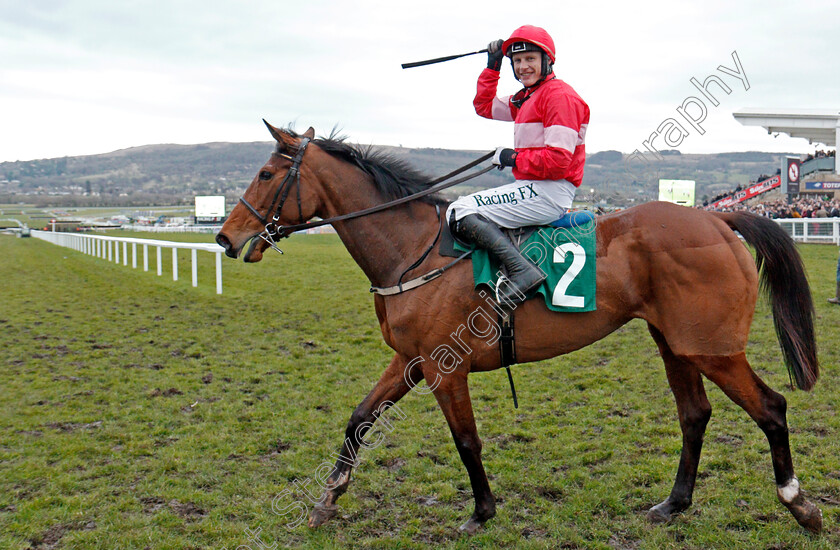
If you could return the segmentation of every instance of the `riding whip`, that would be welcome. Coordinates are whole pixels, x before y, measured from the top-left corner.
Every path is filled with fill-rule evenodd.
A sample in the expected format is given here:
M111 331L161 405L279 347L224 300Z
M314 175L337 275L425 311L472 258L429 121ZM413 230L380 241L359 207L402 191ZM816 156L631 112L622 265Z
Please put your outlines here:
M436 58L423 61L404 63L400 65L404 69L428 65L448 61L467 56L488 52L487 48L473 52L466 53Z

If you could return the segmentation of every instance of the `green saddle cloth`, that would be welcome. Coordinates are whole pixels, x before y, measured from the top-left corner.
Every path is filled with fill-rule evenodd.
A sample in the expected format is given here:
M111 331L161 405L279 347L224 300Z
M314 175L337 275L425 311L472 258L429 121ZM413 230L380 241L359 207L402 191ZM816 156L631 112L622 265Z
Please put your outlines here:
M594 311L596 307L596 234L594 221L579 226L567 228L541 227L533 233L520 247L521 252L542 269L547 276L545 281L539 287L528 294L528 299L541 293L549 310L560 312L579 312ZM500 264L483 249L475 249L472 253L472 257L475 286L487 285L494 290L498 279ZM455 248L462 251L469 250L456 241Z

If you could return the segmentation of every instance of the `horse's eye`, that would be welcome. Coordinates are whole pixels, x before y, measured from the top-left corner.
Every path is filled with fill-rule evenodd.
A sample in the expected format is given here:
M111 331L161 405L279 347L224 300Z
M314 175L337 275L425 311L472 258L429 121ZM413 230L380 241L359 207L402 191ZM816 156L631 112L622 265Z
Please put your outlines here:
M272 173L266 170L264 170L259 173L259 176L260 180L266 181L272 179L273 175Z

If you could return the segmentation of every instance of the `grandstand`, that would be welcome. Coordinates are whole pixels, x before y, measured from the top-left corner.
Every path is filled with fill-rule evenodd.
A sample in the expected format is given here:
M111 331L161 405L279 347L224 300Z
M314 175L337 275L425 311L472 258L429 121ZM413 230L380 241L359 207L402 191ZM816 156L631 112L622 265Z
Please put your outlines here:
M835 147L840 139L840 110L797 109L779 110L775 111L749 108L733 113L734 119L746 126L759 126L765 129L768 134L786 134L791 137L808 139L811 144L820 143L830 147ZM835 174L840 175L840 167L834 166Z
M730 193L716 197L705 206L710 209L729 208L741 203L785 196L824 195L833 193L835 198L840 198L840 163L836 163L836 151L817 150L806 158L790 157L783 159L782 164L774 176L762 175L744 189L739 188ZM821 144L835 149L840 138L840 110L792 109L784 110L744 109L733 114L734 118L745 126L760 126L770 135L786 134L792 137L807 139L810 144Z

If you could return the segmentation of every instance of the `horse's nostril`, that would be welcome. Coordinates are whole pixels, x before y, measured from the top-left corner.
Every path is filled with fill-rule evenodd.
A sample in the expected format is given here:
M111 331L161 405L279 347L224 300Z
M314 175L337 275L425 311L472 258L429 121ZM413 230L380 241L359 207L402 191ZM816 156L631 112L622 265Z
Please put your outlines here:
M235 257L235 253L232 249L231 243L227 237L220 233L218 233L215 239L217 243L225 250L225 254L230 257Z

